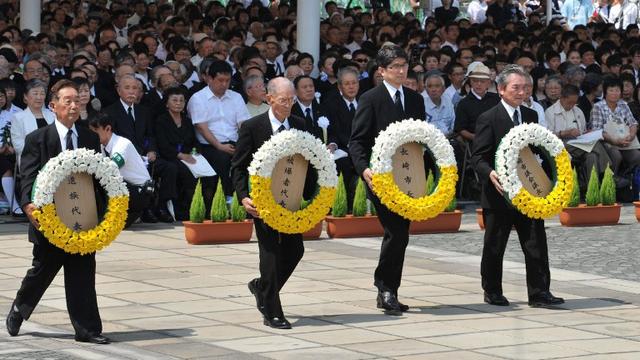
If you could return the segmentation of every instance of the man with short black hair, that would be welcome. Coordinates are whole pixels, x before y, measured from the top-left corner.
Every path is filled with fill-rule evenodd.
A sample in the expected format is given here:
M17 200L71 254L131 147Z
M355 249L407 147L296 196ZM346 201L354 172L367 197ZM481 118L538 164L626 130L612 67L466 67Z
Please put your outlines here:
M379 66L378 70L383 78L383 83L364 93L360 98L353 122L351 137L349 143L349 152L357 174L360 174L368 186L368 196L376 210L381 224L386 231L382 242L379 262L374 275L374 285L378 288L377 305L390 315L400 315L410 307L398 302L398 291L401 281L405 252L409 239L409 227L410 221L388 209L371 190L371 182L373 174L369 166L370 157L376 136L391 123L410 118L425 119L424 102L420 94L402 86L406 78L409 65L407 55L402 48L394 44L385 44L379 51L376 60Z
M238 133L241 123L250 117L241 95L229 89L232 71L231 67L226 61L216 60L209 66L207 80L208 86L194 94L189 101L187 108L196 130L196 136L202 147L202 153L216 172L215 178L202 178L202 188L206 206L210 208L218 180L222 181L222 186L229 202L233 193L233 188L230 177L231 159L235 151L235 145L238 138Z

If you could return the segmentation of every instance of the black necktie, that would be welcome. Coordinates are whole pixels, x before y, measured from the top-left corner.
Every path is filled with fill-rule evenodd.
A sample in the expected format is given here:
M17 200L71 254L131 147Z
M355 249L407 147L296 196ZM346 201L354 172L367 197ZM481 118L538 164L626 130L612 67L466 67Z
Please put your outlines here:
M73 131L69 129L65 137L66 149L67 150L74 150L74 148L72 139Z
M402 113L404 113L404 110L401 99L401 95L400 90L397 90L395 94L395 100L394 102L397 109Z
M276 134L286 130L286 127L283 125L282 125L277 129Z
M313 119L311 115L311 108L307 108L305 111L305 117L308 121L312 122Z
M519 114L517 110L514 113L513 117L513 121L516 126L519 125L520 125Z
M131 122L134 123L135 121L135 119L133 115L132 106L129 106L128 109L127 113L129 118L130 118Z
M349 110L351 113L355 113L356 110L354 105L355 104L351 103L349 105Z

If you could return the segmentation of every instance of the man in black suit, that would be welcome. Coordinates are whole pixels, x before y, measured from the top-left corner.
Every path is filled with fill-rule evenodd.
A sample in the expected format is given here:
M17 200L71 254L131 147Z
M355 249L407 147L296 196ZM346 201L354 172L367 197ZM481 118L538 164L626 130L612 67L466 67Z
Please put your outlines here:
M409 118L424 119L426 114L422 96L414 91L402 86L407 77L408 63L407 55L398 45L388 45L381 48L377 55L378 69L384 79L382 84L364 93L360 98L353 122L349 148L350 155L357 173L362 175L370 190L371 186L372 172L368 165L376 136L391 123ZM376 209L385 233L381 247L379 262L374 275L374 284L378 289L377 305L390 315L400 315L409 307L399 302L397 292L400 285L405 252L408 243L410 221L391 211L381 203L378 197L369 190L368 195Z
M300 117L304 119L306 128L310 129L312 134L324 142L325 141L322 128L318 125L318 119L323 115L319 105L315 97L315 88L313 80L310 76L303 75L294 79L293 83L295 88L297 100L293 105L291 109L291 114Z
M249 180L248 168L256 151L274 134L293 128L306 131L305 120L291 114L291 107L293 103L295 94L293 84L286 78L280 77L269 81L267 99L271 107L269 111L248 120L242 124L231 167L232 178L237 196L249 214L254 218L256 233L259 244L259 261L260 277L250 281L248 285L249 289L256 299L258 309L263 315L265 325L275 328L284 329L290 329L291 325L284 316L280 300L279 293L294 270L304 253L304 246L301 234L286 234L278 232L263 222L250 197L248 184ZM307 182L315 180L307 173Z
M173 222L173 218L168 211L166 203L170 200L176 200L177 192L176 185L177 168L175 164L158 157L154 131L154 121L151 117L151 110L135 103L142 86L134 76L126 74L119 78L117 89L120 99L103 111L112 118L113 124L113 132L128 139L135 145L136 149L141 156L146 156L149 162L148 169L153 178L162 180L158 192L158 208L156 214L150 209L145 209L141 220L152 223L159 221L169 223Z
M543 220L531 219L519 212L509 204L503 195L503 189L499 181L497 173L494 169L495 153L501 140L514 126L523 123L537 123L537 113L521 105L525 98L526 87L531 85L528 80L528 74L521 67L509 64L497 78L498 90L502 100L494 107L480 115L477 122L473 147L472 162L482 184L481 202L485 226L484 246L481 265L482 285L484 292L484 301L489 304L508 307L509 303L502 293L502 262L507 242L512 226L515 226L525 257L529 303L533 307L545 307L560 304L565 300L553 296L549 290L550 284L550 276L546 235Z
M32 268L28 271L13 303L6 321L7 330L12 337L17 335L23 320L28 320L44 293L60 269L64 266L66 300L69 314L75 333L75 341L109 344L109 339L101 335L102 325L97 303L95 285L95 253L83 255L67 253L50 243L38 229L39 225L33 214L37 207L31 202L32 187L39 172L51 158L55 157L63 150L71 150L77 148L85 148L100 152L100 145L98 136L89 130L82 127L77 127L73 124L79 117L79 104L77 86L69 80L61 80L52 89L52 99L50 105L56 115L56 120L53 124L35 131L27 135L21 163L21 205L30 222L29 227L29 241L34 243ZM98 206L99 213L103 213L104 207ZM102 199L97 195L96 200Z
M329 120L328 135L328 147L332 153L339 149L348 153L349 141L352 130L352 124L356 111L358 103L357 97L359 90L358 72L350 68L342 68L337 73L337 83L339 92L335 95L326 99L323 105ZM355 190L357 185L358 177L350 157L348 155L335 161L338 172L343 175L343 178L347 192L348 212L351 212Z

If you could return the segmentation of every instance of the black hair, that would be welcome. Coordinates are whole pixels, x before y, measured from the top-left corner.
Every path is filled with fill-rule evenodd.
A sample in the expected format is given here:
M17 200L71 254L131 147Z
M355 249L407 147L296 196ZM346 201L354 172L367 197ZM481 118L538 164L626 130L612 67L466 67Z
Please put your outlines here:
M232 69L230 65L225 61L219 60L212 62L208 69L208 75L212 77L212 79L216 77L217 75L222 74L226 74L231 75L232 73Z
M407 54L400 46L393 44L386 46L382 46L380 50L378 51L376 59L379 66L385 68L391 64L395 59L400 58L408 60Z
M311 79L313 82L313 80L310 76L306 75L301 75L297 77L296 77L293 82L294 87L297 91L298 87L298 85L301 80L306 79Z
M96 112L98 113L91 114L88 119L88 123L89 127L94 128L106 128L106 126L110 126L113 130L113 121L110 116L105 113L101 112Z
M566 98L570 96L579 96L580 92L577 86L576 86L572 84L565 84L562 88L560 97L561 96L562 98Z

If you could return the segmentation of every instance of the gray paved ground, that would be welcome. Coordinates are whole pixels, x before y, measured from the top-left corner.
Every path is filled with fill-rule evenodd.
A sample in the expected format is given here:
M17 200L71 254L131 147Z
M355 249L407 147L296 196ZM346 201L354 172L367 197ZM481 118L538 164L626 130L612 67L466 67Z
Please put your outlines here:
M305 256L281 294L285 313L295 328L286 332L264 327L245 283L257 274L257 243L214 246L190 246L185 243L181 226L139 226L133 231L124 231L115 244L97 255L97 292L105 334L115 340L109 347L75 343L66 311L62 274L57 276L30 320L24 324L19 337L10 337L0 327L0 359L393 359L607 359L640 359L640 283L634 275L640 266L636 261L638 225L632 217L632 207L623 208L623 224L613 227L564 229L554 219L548 222L554 295L566 297L567 303L555 310L528 308L521 252L512 238L504 265L504 290L512 305L503 309L483 304L479 273L482 232L478 229L473 214L465 214L462 232L456 234L412 236L405 263L401 298L412 310L401 317L384 316L376 307L372 276L377 260L380 238L307 241ZM0 317L2 321L30 263L31 246L26 240L25 224L0 224Z

